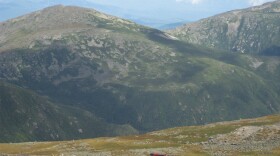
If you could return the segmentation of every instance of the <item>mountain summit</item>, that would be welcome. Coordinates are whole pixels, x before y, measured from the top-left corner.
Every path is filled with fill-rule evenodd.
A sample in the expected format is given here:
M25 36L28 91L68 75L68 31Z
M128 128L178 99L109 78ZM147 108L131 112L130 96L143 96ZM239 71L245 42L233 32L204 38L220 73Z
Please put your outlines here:
M87 9L78 7L70 6L57 5L57 6L50 7L21 17L9 20L0 24L0 44L1 50L5 49L24 48L32 47L33 44L32 41L37 40L46 40L47 38L58 39L64 35L68 35L72 33L86 31L93 28L100 28L100 31L107 28L118 29L130 29L131 31L135 31L136 24L129 21L118 18L101 13L92 9Z

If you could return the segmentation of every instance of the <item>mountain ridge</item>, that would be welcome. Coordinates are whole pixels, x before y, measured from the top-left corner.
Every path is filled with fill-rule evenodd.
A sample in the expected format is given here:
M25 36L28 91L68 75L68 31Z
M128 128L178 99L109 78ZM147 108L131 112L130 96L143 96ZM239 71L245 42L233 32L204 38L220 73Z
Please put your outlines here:
M213 49L203 48L180 40L165 32L135 24L128 21L106 15L87 9L72 7L54 7L12 20L0 25L0 37L0 79L18 86L26 88L35 92L41 96L46 96L54 102L88 111L106 123L116 125L126 125L127 133L137 131L141 133L178 126L202 124L219 121L261 116L279 112L280 107L279 103L280 99L278 92L278 80L268 79L271 68L268 60L249 55L236 55ZM275 68L272 73L276 75L279 65L274 60Z

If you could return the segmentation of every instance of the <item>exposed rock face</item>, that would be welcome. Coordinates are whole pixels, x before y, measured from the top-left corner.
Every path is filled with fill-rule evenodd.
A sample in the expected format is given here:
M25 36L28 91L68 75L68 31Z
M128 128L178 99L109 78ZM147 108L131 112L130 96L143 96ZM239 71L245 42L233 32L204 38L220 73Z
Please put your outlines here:
M279 55L280 35L280 1L278 0L277 1L264 4L265 5L253 7L248 9L232 11L201 20L197 22L188 24L169 31L173 35L179 38L188 42L205 46L210 47L217 48L234 52L247 53L260 53L268 55Z

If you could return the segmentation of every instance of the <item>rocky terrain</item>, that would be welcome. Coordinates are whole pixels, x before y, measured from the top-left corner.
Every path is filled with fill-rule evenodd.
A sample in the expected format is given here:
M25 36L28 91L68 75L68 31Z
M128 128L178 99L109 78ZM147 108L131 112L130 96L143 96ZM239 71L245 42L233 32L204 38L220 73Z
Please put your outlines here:
M123 137L109 138L102 138L82 140L76 140L60 142L41 142L31 143L9 144L0 144L0 154L5 155L15 154L32 155L91 155L95 156L102 155L110 156L127 155L143 156L152 153L157 153L171 155L195 155L197 156L212 155L222 156L235 155L263 155L270 156L279 155L280 149L280 116L277 115L259 118L217 123L201 126L180 127L148 133L148 134Z
M279 83L280 69L280 62L278 58L252 55L248 54L239 55L213 49L202 48L182 41L168 33L138 25L132 22L98 12L94 10L70 6L55 6L1 23L0 24L0 79L5 83L29 90L40 98L45 97L54 105L61 105L73 108L74 113L80 115L81 119L86 120L83 116L85 111L92 115L97 123L87 124L82 128L84 136L78 135L73 136L62 123L56 123L56 116L48 127L59 125L64 134L63 140L90 137L112 136L112 135L141 133L173 127L191 125L205 124L212 122L262 116L279 112L280 102L280 87ZM25 137L29 129L24 126L18 138L0 138L0 142L6 142L42 140L57 140L57 138L48 137L43 139L39 136ZM8 132L17 121L9 121L9 125L0 122L3 131ZM25 112L26 118L33 118L34 114ZM6 120L11 116L3 115L0 120ZM99 129L98 123L103 123L104 129ZM39 117L35 116L35 122L41 121ZM39 105L42 103L35 101L32 105ZM10 103L6 102L2 107L8 107ZM86 126L91 133L85 134ZM49 116L44 116L44 121L48 121ZM73 131L77 133L77 127L73 126ZM21 105L15 105L15 111ZM67 114L69 109L62 110ZM29 102L23 103L28 107ZM41 113L35 108L34 112ZM120 128L123 133L118 133ZM67 123L72 121L67 119Z
M168 31L168 32L177 37L187 42L201 45L209 47L221 49L234 52L245 53L249 53L267 55L280 55L279 51L280 39L280 1L276 0L276 1L263 4L263 5L241 10L237 10L228 12L198 21L199 22L190 23L172 30Z
M259 152L265 154L266 152L264 151L271 151L276 148L280 148L279 122L278 124L265 126L246 126L239 128L232 132L231 133L218 135L216 137L210 138L208 142L204 143L203 144L202 142L204 149L211 151L212 155L218 154L222 155L224 154L238 152L242 151L245 152Z

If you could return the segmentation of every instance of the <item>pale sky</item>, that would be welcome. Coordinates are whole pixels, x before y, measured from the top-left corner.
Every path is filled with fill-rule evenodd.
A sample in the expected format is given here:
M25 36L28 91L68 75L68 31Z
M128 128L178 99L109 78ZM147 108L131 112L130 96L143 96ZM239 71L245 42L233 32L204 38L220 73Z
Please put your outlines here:
M8 19L34 11L49 6L59 4L69 5L73 5L97 9L98 10L110 14L124 18L130 19L139 22L139 21L146 22L170 23L182 21L194 21L224 12L236 9L240 9L262 4L274 0L0 0L0 21L4 21Z

